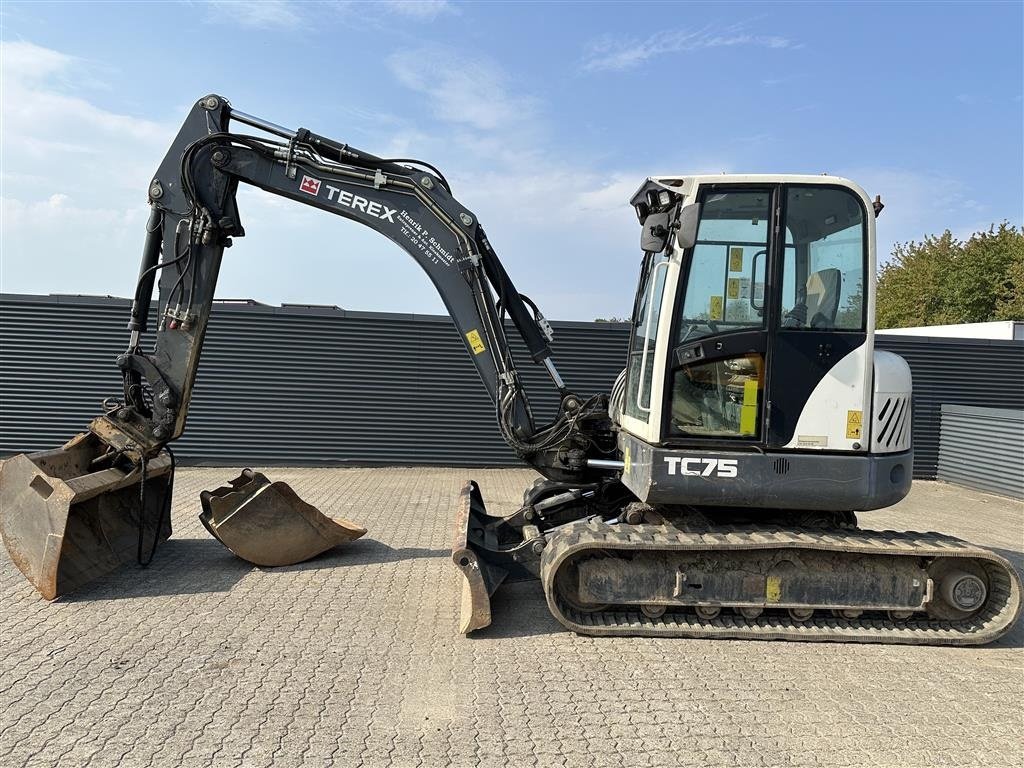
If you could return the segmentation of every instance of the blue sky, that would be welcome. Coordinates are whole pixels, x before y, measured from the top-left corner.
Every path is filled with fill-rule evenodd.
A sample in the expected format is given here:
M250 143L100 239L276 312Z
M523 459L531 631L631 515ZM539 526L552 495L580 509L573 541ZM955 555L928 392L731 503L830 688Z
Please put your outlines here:
M457 197L479 217L513 278L554 319L581 319L629 313L638 259L638 227L627 200L647 175L696 172L827 172L850 176L888 205L879 222L879 252L886 255L895 243L950 229L962 236L1004 219L1022 223L1024 176L1022 10L1021 3L603 4L406 2L320 3L278 2L97 3L4 3L2 7L2 291L130 295L143 239L146 184L192 101L211 91L227 96L237 108L294 128L301 125L378 154L419 157L442 168ZM408 312L444 311L427 278L403 252L371 231L253 190L239 195L247 236L226 253L217 295L266 301L336 304L351 309Z

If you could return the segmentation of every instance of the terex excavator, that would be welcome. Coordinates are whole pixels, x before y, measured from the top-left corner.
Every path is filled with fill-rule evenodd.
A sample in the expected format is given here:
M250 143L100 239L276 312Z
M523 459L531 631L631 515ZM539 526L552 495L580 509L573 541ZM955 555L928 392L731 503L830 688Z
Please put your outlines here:
M552 614L569 629L583 634L971 644L990 642L1009 628L1021 609L1021 580L1002 557L946 535L859 530L855 512L887 507L911 489L911 376L903 359L873 347L876 202L850 181L832 176L772 175L671 176L647 178L630 202L639 218L643 254L626 366L609 395L576 393L562 380L551 354L551 328L534 304L515 288L475 216L454 199L443 175L425 162L383 159L304 129L291 130L234 109L224 98L212 94L196 102L148 189L151 209L125 353L117 358L125 389L84 432L61 449L10 460L4 468L2 533L14 561L47 597L56 596L142 552L142 527L166 539L173 459L164 448L183 431L224 247L243 234L235 193L240 181L366 225L394 241L420 263L438 290L493 402L501 435L520 457L543 475L511 516L489 516L475 482L465 488L457 515L453 558L464 577L462 632L490 623L490 597L503 581L539 577ZM536 424L506 339L506 316L560 394L559 414L549 424ZM159 278L155 346L142 350L155 279ZM232 123L254 127L260 135L232 132ZM229 500L234 484L211 500Z

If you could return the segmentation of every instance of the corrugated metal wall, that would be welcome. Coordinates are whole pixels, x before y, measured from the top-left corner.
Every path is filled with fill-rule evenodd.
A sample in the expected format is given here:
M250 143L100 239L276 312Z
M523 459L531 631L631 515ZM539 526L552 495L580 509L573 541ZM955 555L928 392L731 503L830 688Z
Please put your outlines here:
M941 480L1024 500L1024 409L985 408L944 404L941 408L941 434L937 477Z
M983 407L1024 408L1024 342L904 336L876 335L876 347L894 352L906 359L912 369L914 390L912 420L912 432L915 454L914 477L934 479L937 475L942 403Z
M497 433L492 407L448 317L350 312L326 308L217 305L211 322L185 437L177 443L179 457L191 463L355 463L499 465L516 461ZM102 398L120 393L120 379L112 360L126 345L127 300L110 298L0 295L0 455L54 447L85 427L99 411ZM904 356L913 368L915 391L913 434L916 449L915 477L936 477L941 403L1024 408L1024 343L879 336L878 345ZM556 322L555 351L563 377L581 392L607 392L624 363L628 332L623 325ZM530 363L517 345L519 363L540 420L551 416L557 403L544 371Z
M448 317L365 313L310 307L276 307L217 304L213 312L184 438L175 444L177 457L192 463L365 463L470 465L501 465L517 462L497 431L493 408L458 335ZM100 411L103 397L120 395L120 376L112 360L127 344L128 301L121 298L0 296L0 455L55 447L86 426ZM554 349L562 376L583 392L607 392L624 363L628 332L623 325L556 322ZM539 423L553 417L558 397L542 368L531 363L515 337L513 348Z

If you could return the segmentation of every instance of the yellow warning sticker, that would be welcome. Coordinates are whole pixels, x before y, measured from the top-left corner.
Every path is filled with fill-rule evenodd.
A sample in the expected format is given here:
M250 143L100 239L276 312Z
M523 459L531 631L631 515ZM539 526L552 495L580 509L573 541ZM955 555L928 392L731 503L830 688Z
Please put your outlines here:
M479 333L476 329L467 332L466 337L474 354L479 354L485 351L485 346Z
M710 320L723 320L723 312L724 304L723 297L719 295L710 296Z
M862 435L862 410L849 410L847 416L846 439L860 439Z
M740 285L741 281L740 278L728 278L727 285L727 295L729 299L740 299Z
M729 270L732 272L741 272L743 269L743 247L731 247L729 255Z
M757 427L758 401L759 383L757 379L749 379L744 382L743 399L741 407L740 420L740 435L756 435Z
M777 603L781 601L781 579L777 576L768 576L766 579L766 587L765 598L768 603Z

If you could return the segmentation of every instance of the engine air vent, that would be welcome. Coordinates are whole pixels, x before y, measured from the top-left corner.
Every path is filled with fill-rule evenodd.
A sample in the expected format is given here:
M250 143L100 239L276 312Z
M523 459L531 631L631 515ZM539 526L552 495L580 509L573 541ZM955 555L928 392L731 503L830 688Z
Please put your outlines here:
M872 452L887 453L904 450L909 447L911 440L911 396L907 393L894 393L886 397L880 409L876 409L873 425L872 436Z
M777 475L782 475L787 474L790 468L790 461L786 458L778 458L773 461L773 468Z

